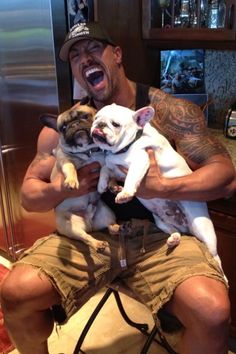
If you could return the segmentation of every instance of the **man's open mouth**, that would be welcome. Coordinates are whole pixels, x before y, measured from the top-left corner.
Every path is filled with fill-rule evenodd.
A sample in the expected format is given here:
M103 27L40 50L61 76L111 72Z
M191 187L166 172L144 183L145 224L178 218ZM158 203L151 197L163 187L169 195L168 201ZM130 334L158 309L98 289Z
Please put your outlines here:
M92 86L96 86L97 85L101 82L102 82L104 78L104 74L102 70L97 67L92 68L87 70L86 69L85 76L87 80Z

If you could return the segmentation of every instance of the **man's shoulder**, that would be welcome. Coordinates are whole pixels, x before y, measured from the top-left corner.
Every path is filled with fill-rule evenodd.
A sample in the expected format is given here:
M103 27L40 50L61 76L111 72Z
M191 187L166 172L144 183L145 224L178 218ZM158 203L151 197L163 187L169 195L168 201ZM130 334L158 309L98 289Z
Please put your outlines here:
M54 149L55 149L58 144L59 139L59 135L58 134L54 129L46 127L45 128L44 126L39 135L37 145L37 151L40 152L51 154L53 150Z
M159 88L158 88L151 86L150 85L148 94L149 94L150 103L155 104L162 102L168 103L168 105L173 105L178 103L181 104L185 105L185 100L175 97L175 96L165 92Z

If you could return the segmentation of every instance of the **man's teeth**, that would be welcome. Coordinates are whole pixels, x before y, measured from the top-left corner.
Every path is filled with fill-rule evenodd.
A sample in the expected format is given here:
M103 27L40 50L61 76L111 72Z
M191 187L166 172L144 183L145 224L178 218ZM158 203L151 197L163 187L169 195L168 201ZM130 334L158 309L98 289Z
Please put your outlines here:
M86 79L87 78L92 74L96 72L101 71L97 68L92 68L88 70L87 70L85 74L86 75Z

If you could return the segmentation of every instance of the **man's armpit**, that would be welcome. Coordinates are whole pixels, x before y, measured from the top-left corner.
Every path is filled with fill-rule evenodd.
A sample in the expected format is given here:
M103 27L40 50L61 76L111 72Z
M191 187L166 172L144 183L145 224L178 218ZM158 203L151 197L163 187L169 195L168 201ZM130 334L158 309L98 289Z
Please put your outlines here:
M198 137L192 137L188 139L183 139L178 142L178 149L188 162L191 164L191 162L196 165L203 165L206 161L210 159L216 155L221 155L229 158L229 154L226 148L220 143L218 139L213 136L206 136L202 137L200 136Z

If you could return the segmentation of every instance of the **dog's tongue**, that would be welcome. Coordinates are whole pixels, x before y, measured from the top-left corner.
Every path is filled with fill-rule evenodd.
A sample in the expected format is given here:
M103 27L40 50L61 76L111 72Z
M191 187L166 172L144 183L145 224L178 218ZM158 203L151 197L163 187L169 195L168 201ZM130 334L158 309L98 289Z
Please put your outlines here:
M95 135L102 136L100 137L105 137L105 135L102 130L98 129L100 128L95 128L93 131L92 135L94 136Z
M103 132L103 131L97 128L96 127L93 131L92 135L93 139L99 140L100 141L104 143L106 143L106 136Z

